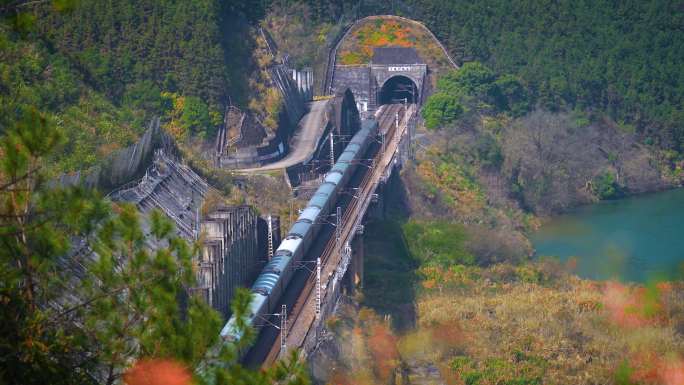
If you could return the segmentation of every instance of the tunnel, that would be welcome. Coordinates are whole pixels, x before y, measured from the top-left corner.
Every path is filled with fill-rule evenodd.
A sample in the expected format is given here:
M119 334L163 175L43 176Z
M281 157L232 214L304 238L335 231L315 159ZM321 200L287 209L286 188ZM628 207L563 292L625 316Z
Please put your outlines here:
M418 90L414 82L409 77L398 75L390 78L384 83L381 89L379 99L380 104L386 104L403 103L406 98L408 103L416 103L419 98Z

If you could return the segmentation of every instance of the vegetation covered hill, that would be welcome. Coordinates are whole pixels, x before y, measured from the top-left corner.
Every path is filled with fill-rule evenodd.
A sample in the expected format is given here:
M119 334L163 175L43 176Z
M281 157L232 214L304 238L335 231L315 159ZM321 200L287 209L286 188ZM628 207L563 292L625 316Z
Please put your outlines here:
M2 130L10 126L31 108L39 111L43 117L56 123L65 138L62 150L54 153L51 167L55 172L87 169L115 151L135 141L153 117L178 118L180 128L190 135L204 137L211 134L220 122L230 83L230 73L224 59L227 54L222 44L219 19L222 10L216 2L155 2L60 1L8 4L2 11L6 22L0 32L2 71L0 94L2 101Z
M425 27L420 24L407 19L392 17L368 17L357 23L352 27L338 49L338 63L345 65L368 63L372 58L374 47L408 47L415 48L419 54L426 62L433 73L440 73L452 67L439 44Z
M229 103L257 112L269 130L276 125L282 102L270 83L265 67L269 62L242 5L215 1L114 1L19 2L9 4L1 10L8 24L0 30L2 49L2 84L1 88L3 128L16 121L23 110L33 108L58 124L66 139L62 151L55 153L52 167L55 172L87 169L113 152L133 142L155 116L161 117L167 129L180 141L193 142L212 139L223 118L224 107Z
M422 111L426 127L431 133L427 150L420 153L415 172L427 186L425 197L443 201L457 211L462 212L461 221L473 221L465 212L484 207L487 200L489 208L516 208L542 215L553 214L584 203L654 190L680 184L682 180L682 163L680 156L658 146L640 142L638 136L621 128L618 124L601 114L577 111L551 111L534 107L532 91L518 78L509 74L498 74L481 63L472 62L438 79L436 92L429 98Z
M679 58L684 57L684 7L680 2L660 1L607 1L585 2L568 1L552 2L524 1L513 2L493 0L477 2L430 0L413 2L407 6L413 16L425 22L461 61L481 60L497 72L514 74L524 80L538 103L548 109L577 108L603 111L618 122L632 125L645 136L652 135L666 147L681 151L684 130L683 125L684 79Z
M306 25L333 25L342 20L350 20L373 14L395 14L415 19L426 24L445 45L458 62L480 61L498 73L510 74L520 79L530 92L533 104L551 110L588 110L605 114L627 131L637 131L642 139L679 153L684 139L683 116L684 80L679 58L684 57L684 7L678 2L663 1L587 2L560 1L556 2L521 1L515 2L492 0L475 2L435 0L421 1L404 0L391 2L371 1L357 2L332 1L324 4L308 1L294 1L296 13L305 17L291 20ZM397 28L364 30L361 43L387 44L396 39L397 44L410 43ZM367 52L342 51L349 63L367 59ZM265 5L265 11L270 6L282 10L278 2ZM274 18L283 13L273 12Z
M2 28L0 35L0 132L3 134L32 110L39 111L42 117L57 125L62 132L64 139L61 151L51 154L52 167L57 170L77 170L87 168L116 150L133 142L139 133L144 129L145 115L143 111L127 106L118 105L101 92L90 86L82 74L65 56L50 50L42 41L24 38L17 33Z
M44 9L36 18L39 35L48 41L53 48L71 60L87 77L90 84L114 100L137 99L161 90L170 91L199 97L216 108L226 99L230 83L224 57L223 40L220 32L222 9L217 1L102 1L81 1L69 13L59 13Z
M681 25L684 11L676 2L560 2L552 3L488 1L474 3L434 0L425 1L363 2L329 1L259 2L175 1L111 2L96 0L77 2L69 13L53 12L49 4L30 9L35 21L34 32L25 36L23 42L36 45L43 58L55 57L53 67L64 65L81 83L104 97L121 118L112 128L127 127L126 132L139 132L145 119L153 115L171 114L174 93L187 99L186 127L191 136L212 134L228 100L247 109L255 97L243 70L257 68L252 53L258 47L247 26L261 22L273 29L275 38L298 66L311 65L320 73L325 58L324 51L346 21L372 14L400 14L423 22L437 35L458 62L480 61L497 73L515 75L529 92L531 105L551 110L572 110L589 111L609 117L622 131L638 133L641 142L658 145L671 152L664 155L672 160L681 159L683 83L679 62L684 53ZM362 26L361 44L414 44L414 35L389 25L365 31L371 25ZM76 93L64 81L58 85L67 99L37 101L39 109L66 109ZM28 79L30 84L39 84L52 73L43 65L42 79L34 74L37 81ZM112 151L90 143L91 154ZM93 163L82 155L71 166ZM75 125L65 124L74 139L79 135ZM342 57L367 54L342 49ZM90 132L100 132L95 123L89 123ZM128 140L107 140L118 145ZM248 75L259 83L258 73ZM88 108L90 114L103 108Z

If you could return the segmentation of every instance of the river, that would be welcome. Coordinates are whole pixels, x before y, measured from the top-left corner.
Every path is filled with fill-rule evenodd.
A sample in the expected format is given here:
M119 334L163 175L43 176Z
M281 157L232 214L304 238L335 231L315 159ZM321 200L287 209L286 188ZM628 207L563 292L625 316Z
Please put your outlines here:
M537 256L556 256L567 262L571 257L577 263L576 270L577 274L583 277L593 279L618 279L623 281L640 282L661 279L668 279L684 276L684 189L673 190L600 203L581 207L567 214L553 218L531 236Z

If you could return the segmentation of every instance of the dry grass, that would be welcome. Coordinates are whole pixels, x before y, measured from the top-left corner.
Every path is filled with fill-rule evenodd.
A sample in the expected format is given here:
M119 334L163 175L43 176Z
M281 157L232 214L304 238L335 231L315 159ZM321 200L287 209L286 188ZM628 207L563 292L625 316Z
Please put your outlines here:
M418 303L419 327L453 323L463 330L467 347L464 355L472 359L471 370L482 370L488 360L495 358L511 365L519 365L530 359L534 360L543 384L575 384L614 383L616 370L622 362L628 362L634 369L633 379L648 383L664 383L658 365L670 357L680 357L684 351L683 340L671 325L684 316L680 311L672 312L668 310L681 307L680 299L670 291L659 290L651 305L644 297L644 288L623 286L615 283L604 284L581 280L571 275L554 280L552 287L536 283L479 281L471 287L447 294L426 293ZM639 373L654 371L656 376L644 376ZM465 372L456 371L455 376L462 376ZM490 383L487 376L480 383Z
M354 364L342 366L352 370L344 374L355 384L355 374L363 373L366 384L369 378L375 383L401 383L399 373L424 373L426 368L437 368L441 383L458 384L659 384L668 385L681 384L684 377L684 341L676 329L684 320L684 286L679 283L645 287L583 280L563 271L561 265L548 263L531 263L519 266L499 265L484 269L474 268L469 279L442 290L423 288L417 300L418 324L416 329L395 338L384 328L381 319L366 309L355 318L349 314L345 327L337 328L339 341L354 341L355 348L347 352L349 357L354 357ZM415 381L426 381L424 375L408 375Z

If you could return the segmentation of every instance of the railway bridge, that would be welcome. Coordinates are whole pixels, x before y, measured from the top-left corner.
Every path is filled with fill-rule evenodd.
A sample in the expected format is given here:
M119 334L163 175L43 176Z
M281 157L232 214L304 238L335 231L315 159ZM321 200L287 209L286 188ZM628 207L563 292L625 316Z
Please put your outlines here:
M293 349L300 349L306 355L314 351L325 334L325 319L333 312L338 299L343 290L353 288L363 280L363 248L362 244L363 220L371 204L378 200L377 188L387 181L395 168L400 167L409 155L409 139L415 124L417 105L409 103L396 103L382 106L374 113L379 125L378 138L368 153L368 159L364 159L364 167L359 167L347 186L340 194L336 211L327 230L319 232L318 239L303 259L298 272L282 296L279 314L272 314L270 319L266 319L255 344L245 357L246 363L253 366L270 364Z
M351 66L335 64L337 46L331 52L324 88L327 94L347 95L353 107L347 109L355 116L377 121L378 127L371 144L360 159L345 160L347 165L357 164L351 176L339 171L337 162L325 176L323 182L274 255L274 260L264 270L252 289L261 298L253 301L256 310L250 321L260 331L256 342L242 359L250 366L269 365L293 349L299 349L306 357L316 350L326 333L325 321L334 311L340 295L346 290L352 290L363 281L363 221L372 203L379 202L380 186L387 182L395 169L401 166L411 155L410 141L416 124L417 112L429 88L428 69L413 47L375 47L370 63ZM316 194L325 194L333 203L333 207L315 204ZM349 152L356 155L359 147L354 143L356 135L340 155L340 159ZM230 321L221 333L224 338L234 338ZM288 258L292 261L294 272L277 267ZM307 228L316 228L312 240L300 234L307 234ZM338 171L343 179L332 176ZM286 282L286 286L278 286L278 282ZM284 244L291 235L290 245Z

